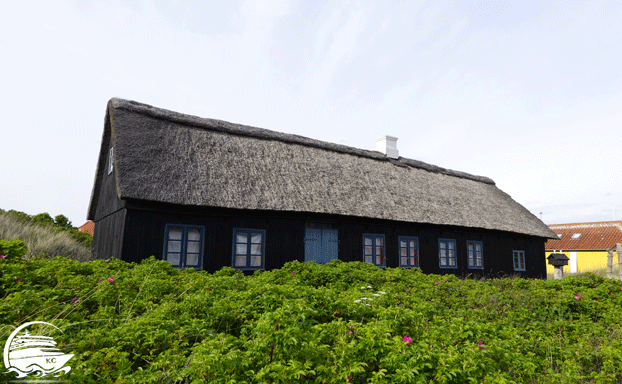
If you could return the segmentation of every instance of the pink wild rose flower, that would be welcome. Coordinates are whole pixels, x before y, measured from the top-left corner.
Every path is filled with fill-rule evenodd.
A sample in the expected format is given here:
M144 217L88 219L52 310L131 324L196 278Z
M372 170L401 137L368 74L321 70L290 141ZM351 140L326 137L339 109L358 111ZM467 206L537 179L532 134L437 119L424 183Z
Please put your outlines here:
M404 342L408 344L408 345L414 340L408 336L404 336L402 340Z
M113 282L114 280L114 278L113 277L109 277L108 280L109 282Z

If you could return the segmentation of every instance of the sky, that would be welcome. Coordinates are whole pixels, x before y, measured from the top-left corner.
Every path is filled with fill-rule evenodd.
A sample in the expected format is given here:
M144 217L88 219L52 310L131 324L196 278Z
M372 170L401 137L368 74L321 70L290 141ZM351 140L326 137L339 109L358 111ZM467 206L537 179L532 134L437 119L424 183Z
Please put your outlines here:
M0 155L0 209L67 216L78 227L86 221L103 131L106 102L116 96L191 115L228 121L375 151L375 139L387 134L397 137L400 156L493 179L497 186L548 224L622 220L622 1L577 1L397 1L199 1L47 0L6 2L0 15L0 113L2 120Z

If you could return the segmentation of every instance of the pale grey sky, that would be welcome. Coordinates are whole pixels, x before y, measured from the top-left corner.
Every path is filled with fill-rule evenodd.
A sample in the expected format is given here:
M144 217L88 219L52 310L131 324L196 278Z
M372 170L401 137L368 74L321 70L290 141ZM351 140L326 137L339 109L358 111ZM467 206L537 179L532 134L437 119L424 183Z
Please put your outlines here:
M609 220L622 218L622 1L223 1L67 1L6 2L0 15L0 113L3 117L0 156L0 208L35 213L65 214L77 227L85 222L102 134L106 102L112 97L121 97L188 114L230 121L367 149L375 149L375 138L388 134L398 137L399 155L456 170L492 178L500 188L548 224Z

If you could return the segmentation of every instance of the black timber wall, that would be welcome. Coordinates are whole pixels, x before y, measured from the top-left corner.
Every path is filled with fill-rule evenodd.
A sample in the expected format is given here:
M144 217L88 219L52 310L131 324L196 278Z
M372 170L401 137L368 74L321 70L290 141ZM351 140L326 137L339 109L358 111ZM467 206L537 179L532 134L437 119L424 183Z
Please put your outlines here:
M99 172L103 172L101 179L96 209L93 220L95 224L92 253L94 258L99 259L104 259L113 257L121 259L122 255L121 249L123 242L123 236L126 212L124 208L125 202L118 198L116 179L116 168L109 175L107 166ZM107 144L106 165L108 164L108 159L111 142Z
M385 234L386 243L387 267L399 267L398 250L398 236L415 236L419 237L420 265L423 272L440 274L501 276L517 274L526 277L546 278L546 268L544 246L545 239L496 231L477 230L455 227L426 225L333 215L306 213L238 210L217 208L181 207L164 204L148 204L128 202L123 237L122 260L137 262L152 255L161 260L164 246L164 230L166 223L205 226L204 269L212 273L225 266L231 266L233 228L266 229L265 268L270 269L279 268L286 262L295 260L304 261L304 238L306 223L311 222L327 222L337 226L339 241L339 259L343 261L363 261L362 233ZM458 269L440 269L438 258L438 238L456 239ZM468 240L483 241L484 271L467 269L466 244ZM513 268L513 250L524 250L527 272L515 272Z
M126 214L126 209L122 209L105 217L95 223L95 229L94 233L92 254L95 259L106 259L112 257L119 259L122 259L122 251L123 237Z
M107 152L105 156L106 158L106 167L102 170L103 174L101 177L101 183L99 191L97 206L93 220L96 223L105 217L118 211L124 207L124 201L119 199L118 196L116 181L116 175L117 171L115 167L112 173L108 174L108 158L111 145L109 143Z

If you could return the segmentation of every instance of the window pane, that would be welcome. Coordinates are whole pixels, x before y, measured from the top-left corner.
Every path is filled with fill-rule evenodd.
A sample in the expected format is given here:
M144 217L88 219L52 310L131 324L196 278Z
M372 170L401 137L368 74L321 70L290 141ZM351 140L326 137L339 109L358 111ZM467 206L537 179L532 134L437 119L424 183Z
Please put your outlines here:
M256 267L260 267L261 265L261 256L251 256L250 262L251 260L251 266Z
M182 236L182 229L178 228L170 228L169 231L169 240L181 240Z
M383 264L384 259L382 255L378 256L376 256L376 264L380 265L384 265Z
M251 255L261 255L261 244L251 244Z
M410 246L411 248L415 248L415 241L413 240L410 241Z
M168 247L167 252L181 252L181 241L169 241L168 243Z
M415 257L410 257L410 264L414 266L415 265L417 265L417 261Z
M407 242L405 241L400 241L400 247L402 248L406 248L407 246Z
M476 264L477 267L482 267L482 261L481 259L477 259Z
M239 255L245 255L247 252L247 244L236 244L236 254Z
M167 261L171 263L171 264L175 266L179 266L180 262L180 254L178 253L168 253L167 256Z
M376 240L376 245L379 246L383 245L383 238L381 237L377 237Z
M473 251L473 243L468 243L468 249L470 255Z
M411 258L413 255L414 257L416 253L416 249L412 248L410 250L410 254Z
M400 256L407 256L408 249L404 247L405 248L400 248Z
M364 259L365 259L365 262L370 263L372 263L372 256L370 255L366 255Z
M191 229L189 230L188 231L188 240L191 241L200 241L200 231L196 229Z
M371 255L373 251L371 250L373 249L372 246L365 246L365 255Z
M246 244L247 242L247 234L245 233L240 233L238 232L236 236L236 243L242 243Z
M439 244L440 249L442 249L442 250L446 248L446 242L442 241Z
M199 253L199 242L188 242L187 245L187 252L190 253Z
M401 265L408 265L408 258L406 257L401 257L400 260Z
M235 266L242 267L246 266L246 256L236 256L235 261L236 259Z
M482 244L478 242L477 244L476 242L476 250L477 252L481 252L482 250Z
M448 246L448 249L455 249L455 243L453 241L449 241L447 242Z
M186 259L186 265L195 266L197 266L199 263L199 254L193 253L188 253Z
M369 237L364 237L364 244L367 245L372 245L372 239Z
M440 260L441 266L446 266L447 264L446 258L443 255Z
M260 244L262 241L262 237L261 233L252 233L251 239L251 243L256 244Z

